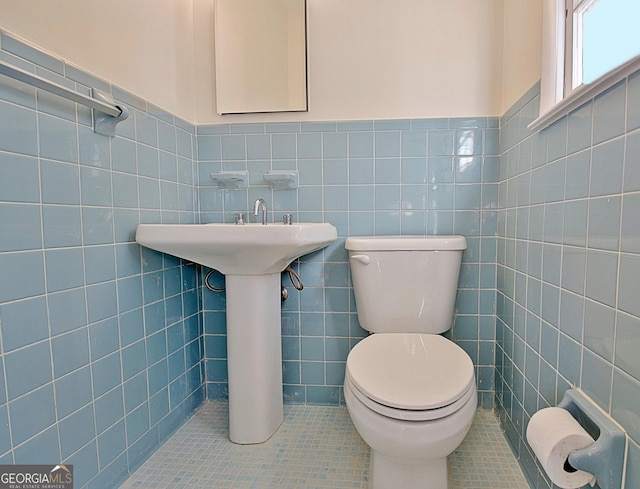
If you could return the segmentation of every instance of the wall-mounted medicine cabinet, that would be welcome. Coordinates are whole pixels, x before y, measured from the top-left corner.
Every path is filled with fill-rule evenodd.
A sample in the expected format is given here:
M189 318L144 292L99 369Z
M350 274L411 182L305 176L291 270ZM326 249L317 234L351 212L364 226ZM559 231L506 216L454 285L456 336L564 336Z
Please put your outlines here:
M292 111L307 111L307 93L306 0L216 0L215 17L215 69L217 114L226 114Z

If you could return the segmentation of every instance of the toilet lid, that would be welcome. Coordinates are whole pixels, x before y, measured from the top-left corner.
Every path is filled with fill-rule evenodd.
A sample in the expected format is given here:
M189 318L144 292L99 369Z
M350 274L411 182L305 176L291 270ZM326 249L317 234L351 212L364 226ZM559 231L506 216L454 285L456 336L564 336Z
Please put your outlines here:
M430 421L437 420L455 413L461 409L474 397L475 399L476 389L474 384L464 393L460 399L446 406L436 409L419 410L399 409L381 404L369 398L361 392L352 382L347 371L345 378L345 382L344 386L345 392L345 399L349 407L348 395L351 394L367 407L373 411L392 419L411 421Z
M473 363L465 351L453 342L437 335L402 333L378 333L370 336L359 342L348 355L346 367L350 380L359 391L377 403L394 408L408 410L425 410L438 409L458 401L468 391L475 382Z

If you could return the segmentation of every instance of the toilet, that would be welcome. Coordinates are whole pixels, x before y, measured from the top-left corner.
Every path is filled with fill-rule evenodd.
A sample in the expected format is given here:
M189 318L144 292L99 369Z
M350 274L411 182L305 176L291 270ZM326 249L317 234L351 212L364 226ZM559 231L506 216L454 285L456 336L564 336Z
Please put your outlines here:
M462 253L467 244L463 236L386 236L382 237L348 237L345 246L348 251L358 317L361 326L373 334L360 341L350 352L347 359L344 386L345 401L354 426L370 448L369 489L448 489L447 457L461 444L471 425L477 408L477 394L473 364L467 353L454 343L440 335L451 328Z

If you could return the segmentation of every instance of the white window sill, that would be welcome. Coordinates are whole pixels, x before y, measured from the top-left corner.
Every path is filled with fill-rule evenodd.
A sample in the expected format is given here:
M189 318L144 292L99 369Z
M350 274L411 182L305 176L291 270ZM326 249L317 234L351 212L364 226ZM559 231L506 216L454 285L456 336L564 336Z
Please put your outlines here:
M587 85L583 85L578 88L566 98L560 101L545 113L541 115L526 127L531 131L535 131L543 129L547 127L603 92L610 88L636 71L640 70L640 56L637 56L626 63L607 73L593 82Z

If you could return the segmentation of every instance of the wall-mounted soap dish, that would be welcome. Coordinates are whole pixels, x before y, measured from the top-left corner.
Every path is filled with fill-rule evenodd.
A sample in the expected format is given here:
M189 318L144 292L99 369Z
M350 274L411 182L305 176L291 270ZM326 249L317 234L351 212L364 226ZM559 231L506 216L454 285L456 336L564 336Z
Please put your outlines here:
M298 172L270 172L262 175L264 179L272 190L283 190L298 189Z
M222 189L243 189L248 187L248 172L244 171L238 172L225 172L211 173L210 178Z

